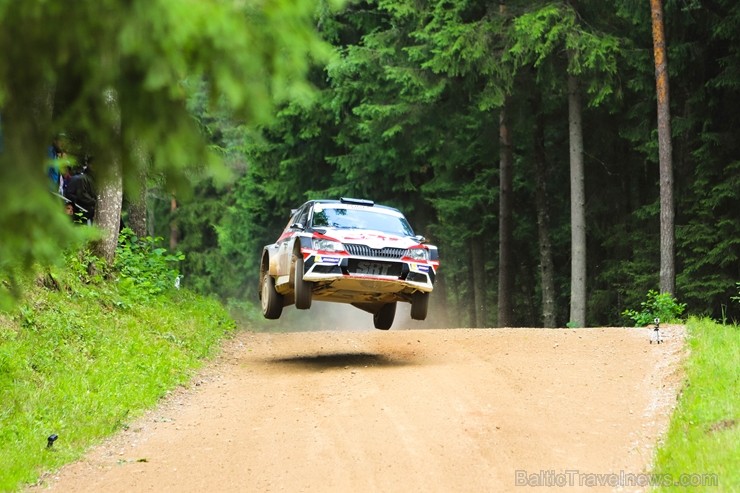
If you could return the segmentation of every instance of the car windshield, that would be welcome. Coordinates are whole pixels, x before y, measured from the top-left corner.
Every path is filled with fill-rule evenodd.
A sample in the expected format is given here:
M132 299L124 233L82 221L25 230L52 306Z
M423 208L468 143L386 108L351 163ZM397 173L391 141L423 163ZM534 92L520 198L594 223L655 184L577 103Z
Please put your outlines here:
M324 208L317 206L314 210L312 221L312 227L325 227L345 229L363 229L379 231L404 236L413 236L414 234L412 229L404 217L383 213L368 209L348 208Z

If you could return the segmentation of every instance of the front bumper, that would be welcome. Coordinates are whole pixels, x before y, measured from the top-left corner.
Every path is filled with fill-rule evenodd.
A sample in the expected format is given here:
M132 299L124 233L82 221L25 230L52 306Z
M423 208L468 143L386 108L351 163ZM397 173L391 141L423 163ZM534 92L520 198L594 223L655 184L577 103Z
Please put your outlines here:
M436 274L436 262L377 258L346 255L335 255L310 252L304 254L304 281L331 284L334 288L352 291L374 291L379 293L396 292L432 292Z

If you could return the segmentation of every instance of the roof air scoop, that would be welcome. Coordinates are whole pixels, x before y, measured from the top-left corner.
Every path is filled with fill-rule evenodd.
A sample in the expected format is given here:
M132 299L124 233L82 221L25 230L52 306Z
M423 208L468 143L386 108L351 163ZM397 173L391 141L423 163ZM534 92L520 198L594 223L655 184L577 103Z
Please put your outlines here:
M358 205L370 206L374 206L374 201L365 199L350 198L346 197L341 197L340 200L341 203L353 204Z

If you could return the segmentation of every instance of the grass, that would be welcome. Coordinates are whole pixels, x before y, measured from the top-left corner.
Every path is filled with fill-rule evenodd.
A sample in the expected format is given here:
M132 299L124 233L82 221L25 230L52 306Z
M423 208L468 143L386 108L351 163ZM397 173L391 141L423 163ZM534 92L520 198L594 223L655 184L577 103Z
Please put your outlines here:
M87 448L122 428L175 387L186 382L205 359L214 354L220 340L233 330L234 324L221 305L183 290L143 296L131 282L119 283L85 276L84 263L45 274L26 286L24 298L11 312L0 312L0 491L14 491L38 480L42 474L80 458ZM654 473L659 480L692 480L702 484L691 486L663 485L655 491L740 491L740 326L721 325L705 319L690 319L688 325L691 354L686 365L687 381L664 442L658 450ZM47 448L47 437L55 433L59 438L51 448Z
M13 491L38 480L40 476L80 457L87 448L126 426L129 421L154 404L176 386L185 383L206 358L214 354L220 340L234 329L234 323L219 303L182 290L172 290L157 296L131 298L131 285L122 290L116 282L82 280L70 270L57 269L26 285L23 300L10 312L0 313L0 491ZM55 433L59 437L51 448L47 448L47 437Z
M660 492L713 491L740 492L740 327L736 325L721 325L707 319L691 318L688 323L690 355L686 366L687 380L672 418L665 441L658 450L654 472L658 478L669 479L668 483L694 482L694 485L666 484L655 489Z

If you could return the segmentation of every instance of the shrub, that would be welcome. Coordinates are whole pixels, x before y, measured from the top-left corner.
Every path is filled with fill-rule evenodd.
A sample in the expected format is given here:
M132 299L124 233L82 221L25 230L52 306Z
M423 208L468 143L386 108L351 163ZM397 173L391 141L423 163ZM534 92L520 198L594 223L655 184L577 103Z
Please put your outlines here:
M686 307L686 303L678 303L676 299L669 293L659 293L654 290L649 290L647 294L647 300L641 303L642 310L638 311L629 309L624 311L622 315L633 320L636 327L645 326L654 322L654 318L658 318L662 322L668 322L677 320L684 311Z
M175 290L173 286L180 257L158 250L152 238L138 239L126 231L126 239L119 244L117 266L113 269L86 249L63 254L65 265L54 265L37 275L18 276L20 293L17 304L7 312L0 311L0 492L22 490L22 485L36 482L43 471L54 471L63 464L75 460L94 443L127 425L135 417L176 386L186 383L198 367L218 349L220 341L235 329L235 324L218 301L199 296L185 289ZM52 433L58 434L59 441L49 451L46 439ZM159 296L147 295L164 289Z
M130 228L124 228L119 235L117 251L113 267L119 273L119 288L130 295L150 297L158 295L175 286L179 273L176 265L186 257L181 253L171 254L164 248L158 247L157 243L162 238L153 238L149 236L142 238L136 236Z

